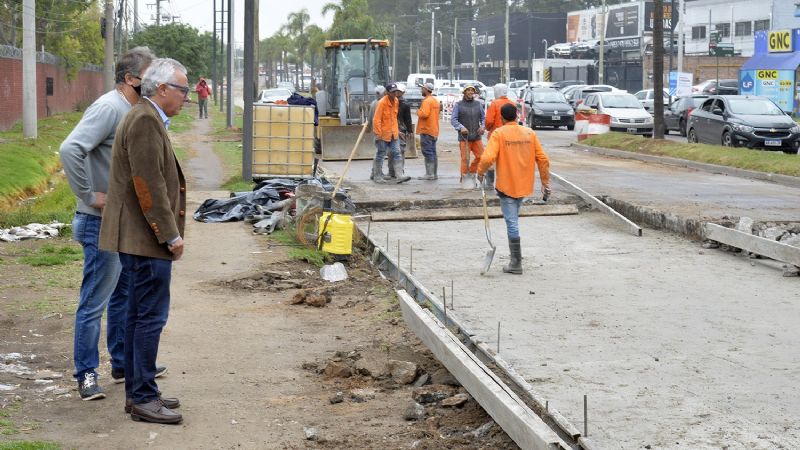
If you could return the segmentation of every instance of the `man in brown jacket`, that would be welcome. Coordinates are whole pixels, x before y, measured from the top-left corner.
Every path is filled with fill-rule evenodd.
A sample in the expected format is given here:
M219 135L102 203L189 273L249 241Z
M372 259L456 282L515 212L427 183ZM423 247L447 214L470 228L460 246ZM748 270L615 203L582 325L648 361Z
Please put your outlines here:
M125 378L126 400L125 410L131 414L132 419L158 423L179 423L183 417L174 411L180 404L176 398L162 398L155 380L157 355L161 332L168 319L172 261L180 259L184 249L183 238L186 198L184 177L173 152L167 130L171 117L178 114L190 89L184 66L172 59L155 59L142 77L142 99L133 107L120 124L115 137L106 203L103 213L99 242L102 250L118 252L123 269L130 277L125 343L126 374Z

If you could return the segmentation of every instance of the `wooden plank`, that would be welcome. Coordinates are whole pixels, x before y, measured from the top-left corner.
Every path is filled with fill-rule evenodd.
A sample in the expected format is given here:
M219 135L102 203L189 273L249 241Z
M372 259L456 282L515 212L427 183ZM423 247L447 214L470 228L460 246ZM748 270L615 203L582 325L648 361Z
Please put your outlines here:
M570 191L580 197L595 208L613 217L625 228L635 236L642 236L642 229L637 225L595 197L569 181L551 171L549 175Z
M387 222L398 221L407 222L483 219L483 207L465 207L463 208L446 208L388 211L382 211L371 213L373 222ZM579 213L577 205L571 204L560 205L555 204L551 205L523 205L520 210L520 217L566 215L574 215ZM499 207L488 207L489 218L503 218L502 212Z
M705 223L705 237L724 244L779 261L791 264L795 266L800 266L800 248L792 246L758 236L742 232L734 229L728 228L712 223Z
M522 449L545 450L567 449L571 448L562 440L517 396L451 333L428 311L424 310L403 290L399 290L400 303L404 318L407 324L439 360L455 377L503 429Z

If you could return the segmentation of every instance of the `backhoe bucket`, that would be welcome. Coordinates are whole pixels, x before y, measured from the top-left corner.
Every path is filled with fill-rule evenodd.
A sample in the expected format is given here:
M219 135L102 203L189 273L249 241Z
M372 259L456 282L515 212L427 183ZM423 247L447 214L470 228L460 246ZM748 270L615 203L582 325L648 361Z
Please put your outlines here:
M328 126L324 125L321 119L319 128L322 153L322 161L328 161L347 160L362 128L362 125L351 125L343 126L339 125L337 120L336 125ZM352 159L374 159L376 150L372 133L368 130L358 147Z

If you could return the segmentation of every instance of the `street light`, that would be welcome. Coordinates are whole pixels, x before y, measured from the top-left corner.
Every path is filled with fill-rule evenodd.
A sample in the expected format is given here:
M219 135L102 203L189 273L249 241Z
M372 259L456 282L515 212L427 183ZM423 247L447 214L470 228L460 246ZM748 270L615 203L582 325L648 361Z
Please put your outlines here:
M440 61L440 65L443 66L443 40L442 33L440 30L436 30L439 37L439 45Z
M431 33L430 56L430 71L435 74L434 70L435 44L435 10L442 6L446 5L450 5L450 0L443 2L439 2L427 3L425 6L430 9L431 17Z

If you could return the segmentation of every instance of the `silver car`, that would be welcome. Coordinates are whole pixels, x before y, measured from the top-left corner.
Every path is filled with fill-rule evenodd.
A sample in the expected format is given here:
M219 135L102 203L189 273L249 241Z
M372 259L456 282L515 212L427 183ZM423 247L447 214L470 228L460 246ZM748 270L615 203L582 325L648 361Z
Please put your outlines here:
M578 111L609 115L611 118L610 131L624 132L652 137L654 124L652 117L632 94L619 92L596 92L589 95L583 103L578 107Z

